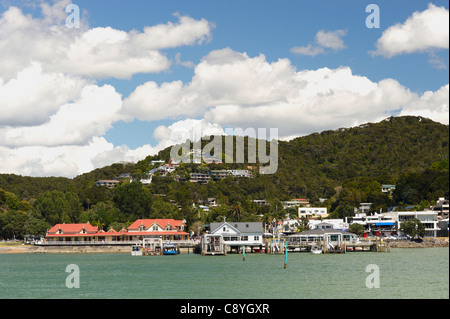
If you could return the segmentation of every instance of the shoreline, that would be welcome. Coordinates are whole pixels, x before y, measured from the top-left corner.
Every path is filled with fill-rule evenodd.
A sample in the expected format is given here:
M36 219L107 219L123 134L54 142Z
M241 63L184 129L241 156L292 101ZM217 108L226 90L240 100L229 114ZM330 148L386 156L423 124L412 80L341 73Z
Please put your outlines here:
M46 254L58 253L75 254L83 253L87 254L92 253L130 253L130 246L41 246L19 245L2 245L0 248L0 254L33 254L40 253ZM389 241L391 248L430 248L449 247L449 238L432 238L430 239L426 238L422 242L408 241ZM183 254L190 253L194 254L193 249L181 248L180 251Z

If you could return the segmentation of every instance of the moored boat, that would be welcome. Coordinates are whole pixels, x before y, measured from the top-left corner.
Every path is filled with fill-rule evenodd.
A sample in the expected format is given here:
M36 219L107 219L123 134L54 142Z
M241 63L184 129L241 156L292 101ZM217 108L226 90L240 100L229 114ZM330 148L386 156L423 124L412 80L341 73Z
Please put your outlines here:
M311 247L311 253L314 254L322 254L323 252L321 247L319 246L315 246Z
M172 243L168 243L163 245L163 254L166 255L174 255L179 254L179 251L178 246Z

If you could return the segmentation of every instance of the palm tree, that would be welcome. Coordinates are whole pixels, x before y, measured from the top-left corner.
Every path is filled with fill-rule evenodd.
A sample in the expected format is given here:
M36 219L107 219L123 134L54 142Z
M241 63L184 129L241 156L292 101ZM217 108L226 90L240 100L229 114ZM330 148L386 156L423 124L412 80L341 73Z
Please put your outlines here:
M238 204L233 205L233 209L230 212L233 217L234 217L235 221L239 222L239 221L243 215L242 209L241 208L240 203L236 203Z

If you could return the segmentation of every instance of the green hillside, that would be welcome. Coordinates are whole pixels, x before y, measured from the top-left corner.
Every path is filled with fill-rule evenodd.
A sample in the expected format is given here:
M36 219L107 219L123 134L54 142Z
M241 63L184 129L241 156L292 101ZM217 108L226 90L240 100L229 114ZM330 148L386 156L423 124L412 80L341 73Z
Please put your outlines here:
M94 186L98 179L112 179L123 173L130 173L136 178L142 178L151 167L149 162L154 159L169 160L171 148L132 164L116 164L95 170L72 179L50 177L42 178L0 174L0 237L10 237L14 228L14 235L19 237L27 233L45 233L46 227L57 222L90 222L106 228L119 228L139 217L144 218L156 217L185 218L189 225L199 218L204 222L221 220L222 216L237 220L257 220L261 214L266 218L281 218L285 214L280 201L296 198L308 198L313 205L320 205L319 198L328 200L324 203L335 218L351 215L360 202L373 202L373 210L386 209L390 206L402 206L415 205L419 208L429 206L440 197L449 197L449 126L419 117L392 117L378 123L369 123L356 127L315 133L286 142L280 140L278 156L279 162L277 173L269 175L259 175L258 170L254 170L255 178L229 178L204 184L176 181L170 177L154 176L152 184L144 186L124 180L114 189ZM222 169L246 168L250 165L256 167L254 163L237 164L183 164L172 174L188 178L190 173ZM201 203L213 196L221 206L206 214L193 207L192 203ZM398 187L391 196L381 192L381 184L394 184ZM258 207L250 201L257 199L266 199L271 206Z

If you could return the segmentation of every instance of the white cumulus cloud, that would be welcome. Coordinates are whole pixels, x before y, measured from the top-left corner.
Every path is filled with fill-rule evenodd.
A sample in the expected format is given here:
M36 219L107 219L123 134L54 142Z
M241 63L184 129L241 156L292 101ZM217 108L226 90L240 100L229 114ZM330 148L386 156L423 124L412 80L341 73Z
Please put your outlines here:
M202 117L207 121L224 127L255 128L279 128L279 137L297 136L323 130L357 125L370 121L380 120L404 110L415 109L442 111L441 115L445 115L445 95L440 92L433 92L420 95L411 91L396 80L389 78L376 82L366 77L354 74L350 67L344 66L336 69L322 68L315 70L296 70L286 58L269 63L263 54L254 57L226 48L210 52L195 68L192 80L187 83L176 81L159 84L148 82L140 86L124 100L124 109L126 113L140 120L152 120L166 118L184 118ZM425 98L431 93L442 98Z
M381 37L376 41L376 50L370 53L374 55L380 55L389 58L397 55L406 54L417 52L423 52L432 49L449 49L449 11L444 7L438 7L430 3L425 11L415 12L404 22L393 25L383 32Z
M298 46L291 48L291 52L296 54L301 55L315 56L319 54L323 54L327 52L326 49L331 49L334 51L338 51L346 48L346 47L342 38L347 34L347 30L343 30L327 31L321 30L316 33L315 40L315 44L309 44L305 46Z
M211 38L211 31L214 25L204 19L197 20L190 17L176 14L177 22L144 27L143 32L132 30L128 32L108 27L89 28L86 21L82 22L80 28L68 28L61 20L61 12L64 6L68 1L57 2L52 6L46 4L41 6L44 17L40 19L24 14L20 8L12 6L0 16L0 74L7 79L12 78L32 61L39 62L45 71L69 73L97 78L115 77L120 78L128 78L137 73L151 73L166 70L170 67L170 60L159 50L203 43ZM60 24L54 24L56 20Z

